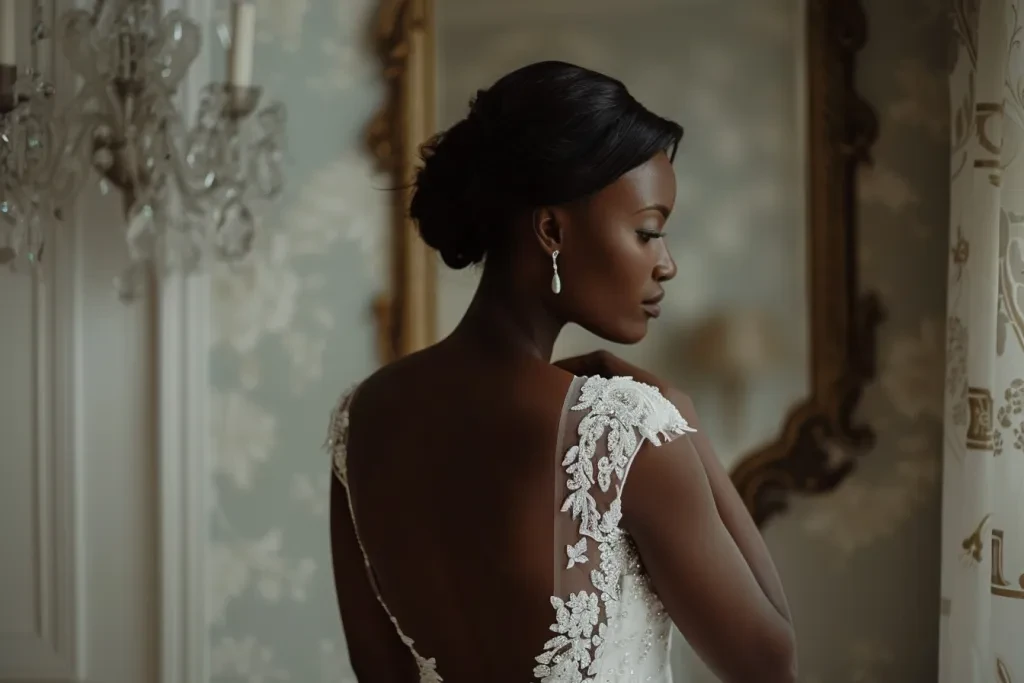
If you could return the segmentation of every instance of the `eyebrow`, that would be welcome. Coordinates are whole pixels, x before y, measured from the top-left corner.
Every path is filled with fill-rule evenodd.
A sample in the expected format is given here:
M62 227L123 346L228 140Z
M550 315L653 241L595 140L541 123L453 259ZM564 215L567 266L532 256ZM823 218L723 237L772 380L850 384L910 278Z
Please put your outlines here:
M669 208L662 204L653 204L636 211L634 215L645 212L651 210L656 210L663 215L663 217L667 218L671 212Z

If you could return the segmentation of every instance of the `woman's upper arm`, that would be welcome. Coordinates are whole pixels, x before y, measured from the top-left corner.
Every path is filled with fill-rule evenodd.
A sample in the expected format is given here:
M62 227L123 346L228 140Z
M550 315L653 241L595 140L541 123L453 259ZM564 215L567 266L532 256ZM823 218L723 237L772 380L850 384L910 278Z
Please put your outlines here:
M687 436L658 447L646 443L634 460L623 496L624 525L636 543L642 559L658 594L677 627L702 659L727 683L795 681L794 645L791 627L768 600L719 515L705 469Z
M346 491L336 476L332 476L330 515L332 557L335 588L350 660L358 681L377 683L404 683L416 679L416 666L409 650L400 640L394 626L378 599L371 585L361 550L356 537L350 513Z

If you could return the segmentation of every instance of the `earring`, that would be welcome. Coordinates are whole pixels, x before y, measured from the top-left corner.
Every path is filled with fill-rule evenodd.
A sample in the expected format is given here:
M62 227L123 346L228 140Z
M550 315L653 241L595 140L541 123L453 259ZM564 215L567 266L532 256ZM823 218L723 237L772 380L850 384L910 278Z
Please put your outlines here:
M552 258L553 276L551 282L551 290L556 295L560 293L562 288L560 276L559 275L557 259L560 252L556 250L551 254Z

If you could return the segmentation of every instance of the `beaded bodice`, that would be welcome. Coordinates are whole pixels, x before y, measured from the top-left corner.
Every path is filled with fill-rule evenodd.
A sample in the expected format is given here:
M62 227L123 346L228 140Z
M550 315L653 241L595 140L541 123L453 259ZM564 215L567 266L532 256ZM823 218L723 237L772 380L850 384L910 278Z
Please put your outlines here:
M673 405L657 389L627 377L574 379L567 396L561 423L555 481L561 492L561 506L554 509L556 568L550 601L554 614L550 638L539 646L533 678L541 683L672 683L669 662L670 620L651 585L631 537L620 527L622 495L631 464L645 440L655 446L692 430ZM333 413L328 441L335 476L348 487L346 460L349 394L344 395ZM392 616L392 623L418 665L421 683L443 682L444 664L424 656ZM364 560L372 580L372 571L364 549ZM386 612L388 608L378 592L377 597Z

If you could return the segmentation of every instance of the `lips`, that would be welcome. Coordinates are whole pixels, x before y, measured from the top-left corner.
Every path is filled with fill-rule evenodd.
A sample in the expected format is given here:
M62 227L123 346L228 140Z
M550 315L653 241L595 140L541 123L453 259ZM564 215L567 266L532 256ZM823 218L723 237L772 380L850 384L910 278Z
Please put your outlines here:
M660 316L661 312L661 308L660 303L664 297L664 291L655 296L646 300L641 305L649 317L656 318Z

